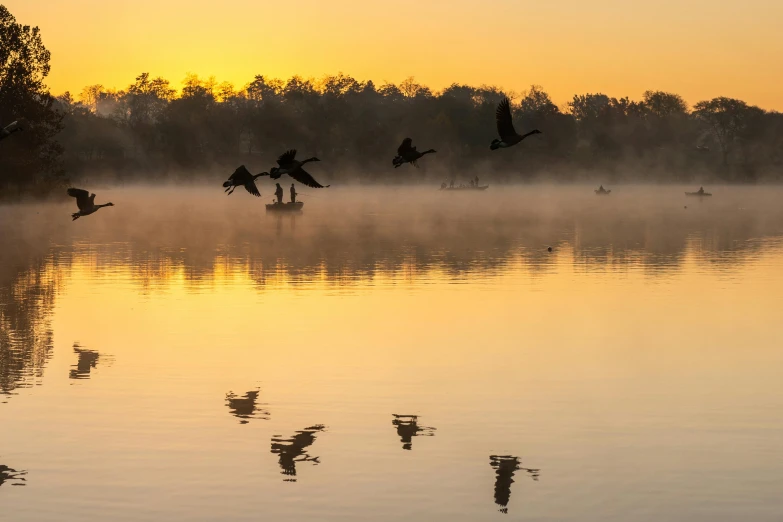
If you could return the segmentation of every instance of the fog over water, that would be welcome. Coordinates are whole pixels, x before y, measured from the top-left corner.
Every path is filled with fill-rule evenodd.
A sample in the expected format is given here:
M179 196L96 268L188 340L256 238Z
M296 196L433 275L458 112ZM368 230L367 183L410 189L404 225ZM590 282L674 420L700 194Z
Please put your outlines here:
M265 211L274 186L259 182L260 200L242 191L226 197L219 186L95 186L96 202L116 205L71 222L73 198L0 206L0 503L9 520L257 520L259 515L288 520L486 520L491 518L582 521L673 520L778 520L783 424L775 413L783 406L779 318L783 295L783 188L704 186L713 197L685 197L695 186L604 185L613 193L599 198L588 185L493 186L484 192L449 192L430 187L302 189L303 213L281 215Z

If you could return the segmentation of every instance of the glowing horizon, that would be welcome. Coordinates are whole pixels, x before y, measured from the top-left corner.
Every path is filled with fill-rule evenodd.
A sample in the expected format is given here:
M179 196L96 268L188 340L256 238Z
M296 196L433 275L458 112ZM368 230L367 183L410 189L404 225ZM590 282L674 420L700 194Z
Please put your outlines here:
M168 79L177 89L188 72L243 86L257 74L285 79L295 75L315 79L341 71L363 81L398 83L410 76L437 91L451 84L494 85L516 92L541 84L559 106L576 94L599 91L611 96L639 99L645 90L664 90L682 95L689 104L719 96L735 97L768 110L783 110L783 70L773 64L783 63L783 40L777 32L777 21L783 18L783 3L760 0L749 0L740 5L717 5L706 0L693 0L687 6L673 0L663 0L651 11L614 0L585 3L574 0L558 0L542 6L530 1L496 0L491 11L469 0L396 1L392 9L356 0L339 0L326 4L317 0L297 0L295 9L286 4L246 0L228 0L219 4L209 0L155 2L147 0L113 4L92 0L1 0L20 23L40 27L45 44L52 53L52 71L46 82L54 94L69 91L76 96L86 85L101 84L108 88L125 89L142 71ZM276 27L279 20L287 21L284 30Z

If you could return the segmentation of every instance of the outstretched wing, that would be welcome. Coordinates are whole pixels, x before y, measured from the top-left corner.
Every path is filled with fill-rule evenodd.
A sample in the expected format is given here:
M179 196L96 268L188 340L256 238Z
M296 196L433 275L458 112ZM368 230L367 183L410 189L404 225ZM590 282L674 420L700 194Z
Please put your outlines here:
M90 195L88 191L82 189L72 188L68 188L67 192L69 196L76 198L77 205L80 210L91 207L90 200Z
M498 133L501 139L505 139L517 134L513 125L510 103L508 98L504 98L497 107L496 112L496 120Z
M256 186L254 180L250 180L246 182L245 181L244 186L249 193L257 197L260 197L261 195Z
M278 159L277 162L281 167L283 167L291 163L295 158L296 153L296 149L291 149L282 154Z
M412 147L412 139L410 138L405 138L402 143L398 148L398 155L404 157L407 153L411 151Z
M252 178L252 176L245 166L242 165L235 170L235 171L228 179L233 181L242 182L245 180Z
M319 183L308 173L304 169L299 168L289 174L293 179L309 187L314 188L324 188L330 185L324 186Z

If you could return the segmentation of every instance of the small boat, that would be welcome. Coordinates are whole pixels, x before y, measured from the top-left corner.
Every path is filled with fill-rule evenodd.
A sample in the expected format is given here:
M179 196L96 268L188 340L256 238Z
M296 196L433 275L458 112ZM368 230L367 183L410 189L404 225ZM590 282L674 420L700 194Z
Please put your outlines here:
M708 196L712 196L712 194L711 193L703 192L685 192L685 195L691 197L700 197L704 196L704 197Z
M266 209L269 213L269 211L280 212L292 212L301 211L303 207L304 203L300 201L297 202L279 203L266 204Z
M486 186L467 186L451 187L441 188L440 190L450 191L471 190L477 190L482 191L488 189L489 185L484 185Z
M611 193L611 189L609 190L602 190L596 189L594 191L596 195L608 195Z

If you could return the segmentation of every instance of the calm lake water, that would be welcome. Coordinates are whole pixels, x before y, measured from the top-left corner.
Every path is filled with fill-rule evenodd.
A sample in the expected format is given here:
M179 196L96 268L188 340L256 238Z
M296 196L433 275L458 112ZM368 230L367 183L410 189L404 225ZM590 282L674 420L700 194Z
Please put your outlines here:
M206 521L309 520L454 521L499 520L583 521L780 521L783 514L783 188L708 187L714 196L701 201L683 196L687 187L615 187L611 197L596 197L590 187L530 187L451 194L428 189L310 189L302 215L265 215L270 187L260 201L240 191L227 198L220 189L96 188L98 202L111 201L116 205L71 223L74 201L0 206L0 519L11 521Z

